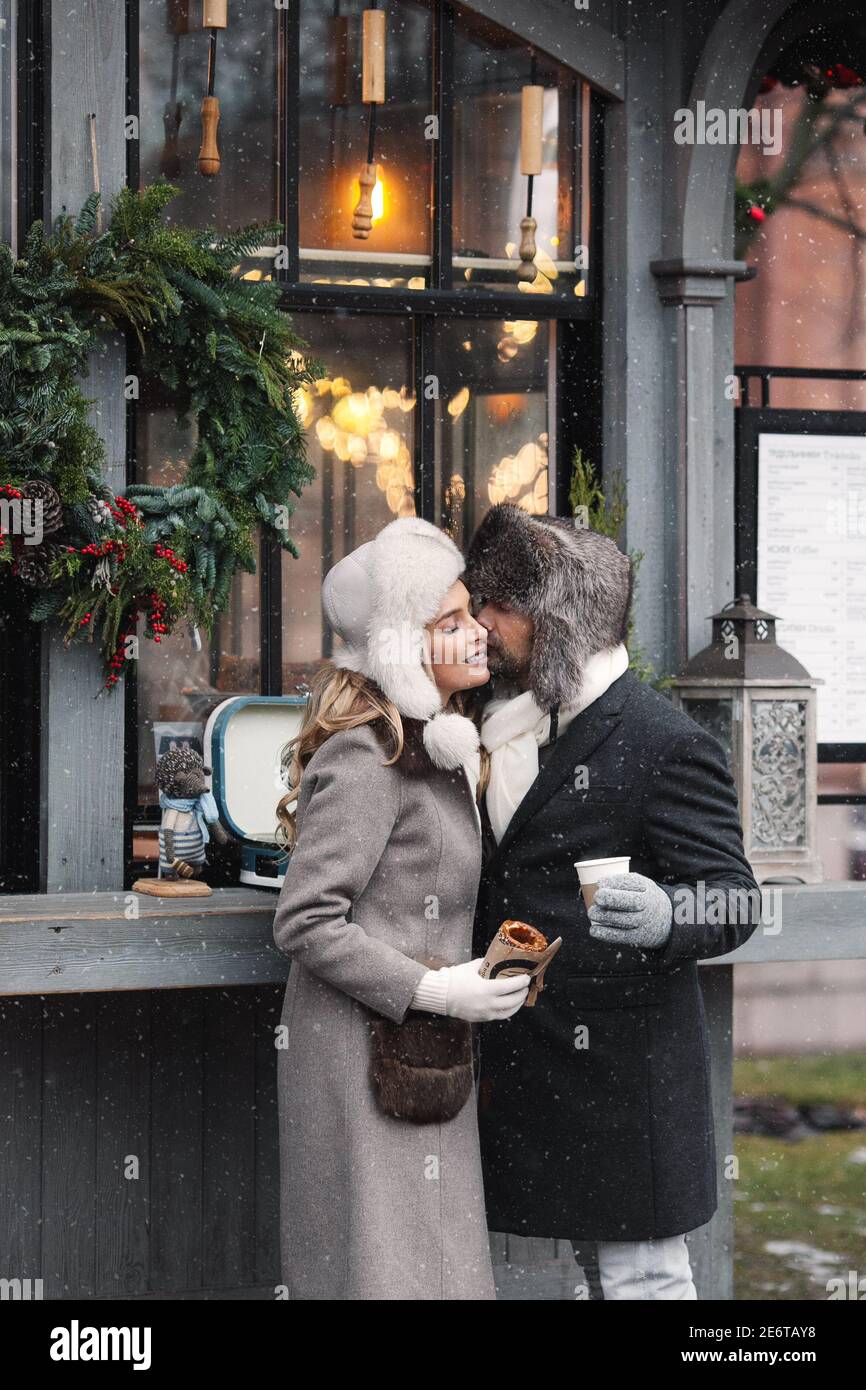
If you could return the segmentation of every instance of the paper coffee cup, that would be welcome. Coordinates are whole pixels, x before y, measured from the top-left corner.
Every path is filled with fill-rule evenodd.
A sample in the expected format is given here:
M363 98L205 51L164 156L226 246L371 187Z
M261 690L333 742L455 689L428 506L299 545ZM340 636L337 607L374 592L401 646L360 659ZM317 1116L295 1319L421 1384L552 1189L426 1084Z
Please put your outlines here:
M612 875L629 871L630 856L615 856L575 862L574 866L578 873L583 899L588 910L594 901L597 885L603 879Z

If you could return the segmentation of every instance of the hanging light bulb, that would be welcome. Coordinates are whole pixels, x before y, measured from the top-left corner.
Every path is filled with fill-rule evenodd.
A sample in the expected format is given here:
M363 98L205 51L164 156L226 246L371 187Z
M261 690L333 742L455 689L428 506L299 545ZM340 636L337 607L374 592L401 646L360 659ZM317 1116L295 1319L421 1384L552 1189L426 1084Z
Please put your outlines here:
M323 416L316 423L315 428L318 441L323 450L330 451L334 449L335 445L337 432L333 419L329 416Z
M363 437L356 434L349 434L347 441L347 447L349 456L349 460L353 467L360 467L367 461L367 446Z
M524 345L532 341L536 335L538 327L538 322L534 320L519 320L515 321L504 321L503 326L505 332L513 338L519 345Z
M383 460L392 461L398 458L400 450L400 436L393 430L387 430L383 433L380 448L380 455Z
M305 428L309 425L313 414L313 403L311 393L305 385L294 390L292 395L295 413L301 426Z
M371 424L371 415L370 404L366 395L359 392L354 392L341 398L335 403L332 413L334 421L339 428L349 433L365 436L369 431Z
M518 475L521 486L526 487L534 482L539 466L539 452L537 446L534 442L530 442L521 447L516 457Z

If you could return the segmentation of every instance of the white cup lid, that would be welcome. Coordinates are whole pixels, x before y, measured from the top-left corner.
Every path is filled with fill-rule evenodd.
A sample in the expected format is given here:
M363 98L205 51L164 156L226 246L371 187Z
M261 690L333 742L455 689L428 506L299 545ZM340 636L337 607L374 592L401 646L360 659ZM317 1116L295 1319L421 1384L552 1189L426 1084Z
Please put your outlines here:
M573 866L577 869L595 867L602 865L614 863L629 862L630 856L626 855L620 855L603 858L591 859L575 862Z

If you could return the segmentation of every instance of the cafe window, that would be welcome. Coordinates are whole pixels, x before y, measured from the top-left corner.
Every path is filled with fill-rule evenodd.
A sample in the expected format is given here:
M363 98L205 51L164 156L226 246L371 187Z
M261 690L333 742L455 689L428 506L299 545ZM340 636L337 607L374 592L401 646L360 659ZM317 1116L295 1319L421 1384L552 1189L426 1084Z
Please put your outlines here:
M218 619L212 636L182 628L158 648L143 642L130 720L139 787L133 815L139 825L156 822L155 759L164 739L201 730L210 710L233 693L295 693L331 652L319 596L326 569L397 516L422 515L444 527L463 549L490 504L509 499L534 512L566 511L569 467L576 444L599 456L598 198L602 105L580 76L464 7L435 0L392 0L380 5L385 37L384 102L362 100L364 0L295 0L279 10L268 0L228 7L228 28L217 33L212 88L220 104L218 174L199 173L202 97L207 89L210 41L199 4L137 0L137 43L130 46L130 87L137 95L141 139L131 143L130 181L142 187L163 174L182 190L168 217L227 229L255 219L285 227L283 246L263 245L238 266L238 274L278 279L293 326L327 374L298 392L296 403L316 478L296 501L289 529L301 558L263 541L256 576L238 573L228 610ZM132 472L138 481L171 482L180 477L193 441L179 433L160 383L145 381L135 414ZM354 225L364 167L371 166L369 235L358 236ZM532 120L535 173L523 173L521 130ZM534 218L534 252L528 261L522 223Z

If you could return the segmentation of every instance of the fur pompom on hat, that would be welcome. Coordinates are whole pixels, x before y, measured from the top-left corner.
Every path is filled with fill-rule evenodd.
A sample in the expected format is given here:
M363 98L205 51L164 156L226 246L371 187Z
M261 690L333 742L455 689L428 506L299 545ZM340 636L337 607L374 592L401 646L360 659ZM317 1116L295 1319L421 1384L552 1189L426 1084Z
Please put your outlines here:
M592 654L625 642L634 580L631 562L613 540L565 518L535 515L511 503L493 505L481 522L470 545L464 578L477 610L486 601L507 604L533 619L535 625L528 683L537 704L544 709L571 704L580 697L584 665Z
M423 519L410 517L389 522L373 541L365 543L336 564L325 577L322 591L324 614L345 645L333 657L335 665L357 671L369 677L406 717L424 721L423 742L435 766L450 769L474 762L479 745L478 729L470 719L455 713L444 712L439 691L425 668L425 626L435 618L443 597L464 571L464 558L448 535Z

